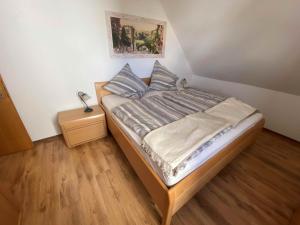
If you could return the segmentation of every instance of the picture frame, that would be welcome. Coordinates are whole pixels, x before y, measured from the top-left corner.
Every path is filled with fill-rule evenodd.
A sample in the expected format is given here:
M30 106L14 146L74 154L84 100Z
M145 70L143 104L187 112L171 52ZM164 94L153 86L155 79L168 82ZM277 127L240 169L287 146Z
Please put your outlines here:
M114 12L106 11L106 21L109 45L110 55L113 57L138 57L157 58L161 58L165 56L166 28L166 22L154 19L145 18L143 17Z

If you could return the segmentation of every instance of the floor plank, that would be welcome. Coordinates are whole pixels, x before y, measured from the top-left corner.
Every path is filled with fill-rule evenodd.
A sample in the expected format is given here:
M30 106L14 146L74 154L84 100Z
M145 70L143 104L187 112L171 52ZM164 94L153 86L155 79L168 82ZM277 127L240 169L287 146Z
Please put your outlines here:
M159 225L160 219L152 204L149 196L112 137L110 136L101 140L83 145L71 150L66 147L61 137L52 138L44 141L38 142L33 150L6 156L0 157L0 185L9 190L9 195L16 199L21 207L21 225L90 225L94 224L105 225ZM300 203L300 144L289 139L265 130L258 138L255 144L242 153L209 183L187 204L174 216L172 225L267 225L287 225L293 211Z

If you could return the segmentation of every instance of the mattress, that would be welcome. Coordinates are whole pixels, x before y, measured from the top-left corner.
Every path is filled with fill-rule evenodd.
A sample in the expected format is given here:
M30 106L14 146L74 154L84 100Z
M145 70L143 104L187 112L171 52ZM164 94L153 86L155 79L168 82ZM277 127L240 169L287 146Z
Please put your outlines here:
M200 166L227 146L256 124L260 120L264 117L261 113L256 113L246 119L216 140L202 151L197 154L193 155L185 162L183 164L182 168L178 169L176 173L171 175L165 175L157 164L142 150L141 146L142 142L141 138L123 123L111 112L111 115L124 132L139 146L140 151L146 160L152 167L162 180L167 186L173 186ZM132 100L122 97L115 95L108 95L103 97L102 101L105 108L110 112L114 107Z

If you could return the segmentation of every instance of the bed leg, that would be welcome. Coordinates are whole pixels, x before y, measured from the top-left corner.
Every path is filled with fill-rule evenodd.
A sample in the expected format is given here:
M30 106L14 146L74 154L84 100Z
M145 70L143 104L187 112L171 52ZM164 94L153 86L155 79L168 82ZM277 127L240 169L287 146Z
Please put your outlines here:
M170 225L171 224L172 216L172 212L167 212L167 213L163 215L162 220L162 221L161 225Z
M175 200L174 195L169 192L168 195L168 200L165 210L163 210L162 215L162 221L161 225L170 225L171 223L172 218L173 214L174 198Z

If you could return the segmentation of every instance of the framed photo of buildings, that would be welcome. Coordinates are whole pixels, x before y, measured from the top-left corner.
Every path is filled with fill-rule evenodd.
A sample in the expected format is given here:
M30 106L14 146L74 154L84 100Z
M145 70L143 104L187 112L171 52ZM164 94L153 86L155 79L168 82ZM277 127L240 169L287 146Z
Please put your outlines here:
M112 12L106 12L106 17L108 32L109 45L111 56L118 57L149 57L153 58L164 57L165 50L166 22L152 19L124 14Z

